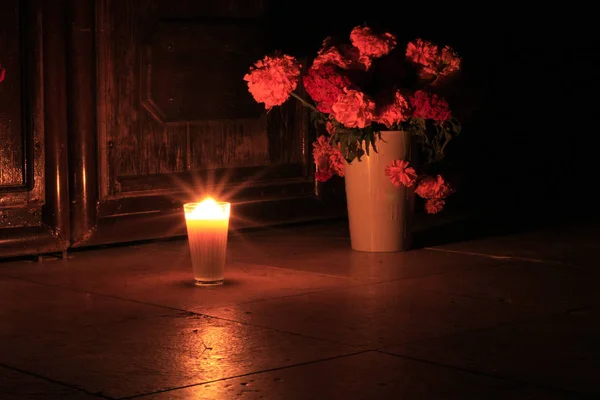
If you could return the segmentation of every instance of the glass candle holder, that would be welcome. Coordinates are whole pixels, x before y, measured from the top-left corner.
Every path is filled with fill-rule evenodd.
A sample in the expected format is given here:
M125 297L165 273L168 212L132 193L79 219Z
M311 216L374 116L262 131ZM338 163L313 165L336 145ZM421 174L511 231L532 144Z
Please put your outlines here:
M217 202L210 198L201 202L184 204L184 210L193 272L196 285L201 286L222 284L224 280L224 273L230 212L230 203L224 202Z

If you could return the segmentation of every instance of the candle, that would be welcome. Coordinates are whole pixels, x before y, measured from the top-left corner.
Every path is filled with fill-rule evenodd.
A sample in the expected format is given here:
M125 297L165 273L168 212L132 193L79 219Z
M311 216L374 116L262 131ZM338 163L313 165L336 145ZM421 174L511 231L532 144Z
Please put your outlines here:
M184 209L192 266L196 285L202 286L207 285L218 285L223 284L230 210L230 203L222 202L217 202L210 197L201 202L184 204Z

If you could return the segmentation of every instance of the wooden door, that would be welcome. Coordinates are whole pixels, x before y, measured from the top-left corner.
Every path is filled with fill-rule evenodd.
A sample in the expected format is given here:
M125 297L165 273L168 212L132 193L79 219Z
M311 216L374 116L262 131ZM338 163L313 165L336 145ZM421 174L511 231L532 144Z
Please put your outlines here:
M309 117L305 109L293 101L268 113L250 97L243 78L250 65L271 50L265 28L268 3L262 0L95 0L71 0L71 26L69 47L72 162L72 246L77 246L153 238L186 234L181 204L211 195L233 203L232 228L306 220L344 214L345 208L334 202L319 200L314 194Z
M69 217L67 163L67 148L64 41L63 18L60 1L22 0L2 0L0 4L0 64L5 70L4 78L0 85L0 257L45 253L65 250L69 244Z

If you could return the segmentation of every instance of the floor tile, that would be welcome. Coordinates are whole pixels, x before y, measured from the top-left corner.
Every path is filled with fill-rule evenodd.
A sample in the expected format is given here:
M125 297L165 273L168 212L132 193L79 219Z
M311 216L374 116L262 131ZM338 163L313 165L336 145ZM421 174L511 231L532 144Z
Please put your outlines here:
M150 244L127 248L117 248L73 253L69 259L43 263L11 264L0 265L0 274L68 288L103 294L131 300L183 310L192 311L300 294L360 284L362 281L317 273L296 272L288 269L237 262L227 262L225 273L225 283L222 287L202 288L194 286L189 253L186 243L170 242L158 245Z
M477 253L495 256L529 258L535 260L561 263L571 265L597 267L598 241L597 239L600 235L600 227L592 225L585 225L577 224L572 226L563 226L541 230L534 230L524 233L491 237L440 246L435 248L453 251Z
M521 320L530 316L531 312L506 304L477 300L422 291L409 286L404 280L395 282L375 283L357 287L331 290L323 292L208 310L208 314L235 320L244 321L255 325L278 329L353 345L374 348L392 343L398 343L494 325L509 321Z
M233 257L237 260L277 266L293 270L315 272L324 274L365 280L380 281L411 278L465 270L479 267L499 265L502 261L482 257L429 250L414 250L406 252L386 253L372 253L360 252L352 250L349 243L343 243L338 245L324 244L320 251L296 254L290 248L288 252L278 256L272 256L254 255L248 252L243 252L239 255L233 254Z
M378 281L398 279L442 273L473 267L477 265L494 265L499 261L487 258L417 249L406 252L382 253L372 253L358 252L351 249L347 220L329 225L309 226L301 229L271 230L235 235L229 242L230 255L232 260L256 264L276 266L295 270L321 273L331 275Z
M0 327L0 363L11 346L10 338L50 331L60 332L66 329L77 329L83 327L119 323L152 317L152 316L173 314L173 310L105 297L88 293L12 279L0 281Z
M434 275L408 281L410 285L423 290L454 295L465 296L477 299L484 299L531 307L541 311L550 312L555 312L592 306L600 304L600 291L598 291L598 282L600 278L600 270L596 269L553 264L525 262L518 261L508 261L494 268L472 268L468 270L439 275Z
M597 398L595 397L581 394L570 391L543 388L532 386L521 386L514 388L500 389L496 392L487 394L485 400L567 400L592 400Z
M321 221L315 221L307 223L302 223L268 227L238 231L245 236L251 235L256 236L282 237L313 238L317 235L330 238L347 238L349 235L349 227L347 218L338 218L333 220Z
M278 235L268 232L239 234L231 238L228 244L228 255L230 255L232 260L237 261L257 264L281 266L279 261L292 257L304 257L321 253L325 250L330 250L333 248L345 248L349 246L349 239L344 236L336 236L332 237L321 233L310 235L294 233L285 235L283 234Z
M597 379L600 374L600 310L594 309L534 319L527 322L468 332L396 346L386 349L391 352L447 365L484 372L496 375L573 391L600 396L600 388L597 383Z
M0 367L0 399L15 399L89 398L88 392L118 398L161 392L155 399L216 398L324 398L344 398L571 399L600 398L596 377L600 375L600 313L598 309L597 228L567 227L485 239L401 253L362 254L351 250L346 222L241 232L230 239L225 286L208 289L193 287L187 240L172 240L70 252L66 261L46 256L42 262L0 261Z
M479 399L486 398L487 394L512 385L514 383L489 378L449 369L429 365L375 352L370 352L268 372L147 396L140 397L139 400L174 400L229 399L239 398L254 399L318 400L323 399L337 400L354 399Z
M97 400L101 398L99 397L87 394L72 388L48 381L44 379L26 374L2 367L0 367L0 399L5 400L62 400L66 399L73 400Z
M308 362L356 352L354 348L333 343L217 319L181 313L175 316L156 317L150 319L84 328L66 328L61 332L48 332L41 330L37 333L13 338L10 342L11 351L2 353L1 357L4 364L82 388L91 393L101 392L111 397L120 398L189 385Z

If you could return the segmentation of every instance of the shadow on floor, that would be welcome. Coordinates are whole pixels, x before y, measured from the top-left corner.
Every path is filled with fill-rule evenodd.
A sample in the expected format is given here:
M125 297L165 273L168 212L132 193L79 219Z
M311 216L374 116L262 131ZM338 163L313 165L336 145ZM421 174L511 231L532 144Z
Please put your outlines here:
M555 229L566 226L597 223L599 219L595 216L574 214L552 215L547 213L536 215L513 212L507 214L485 213L476 213L472 215L424 225L421 229L417 229L413 236L414 248L430 247L481 239L516 234L545 229Z

